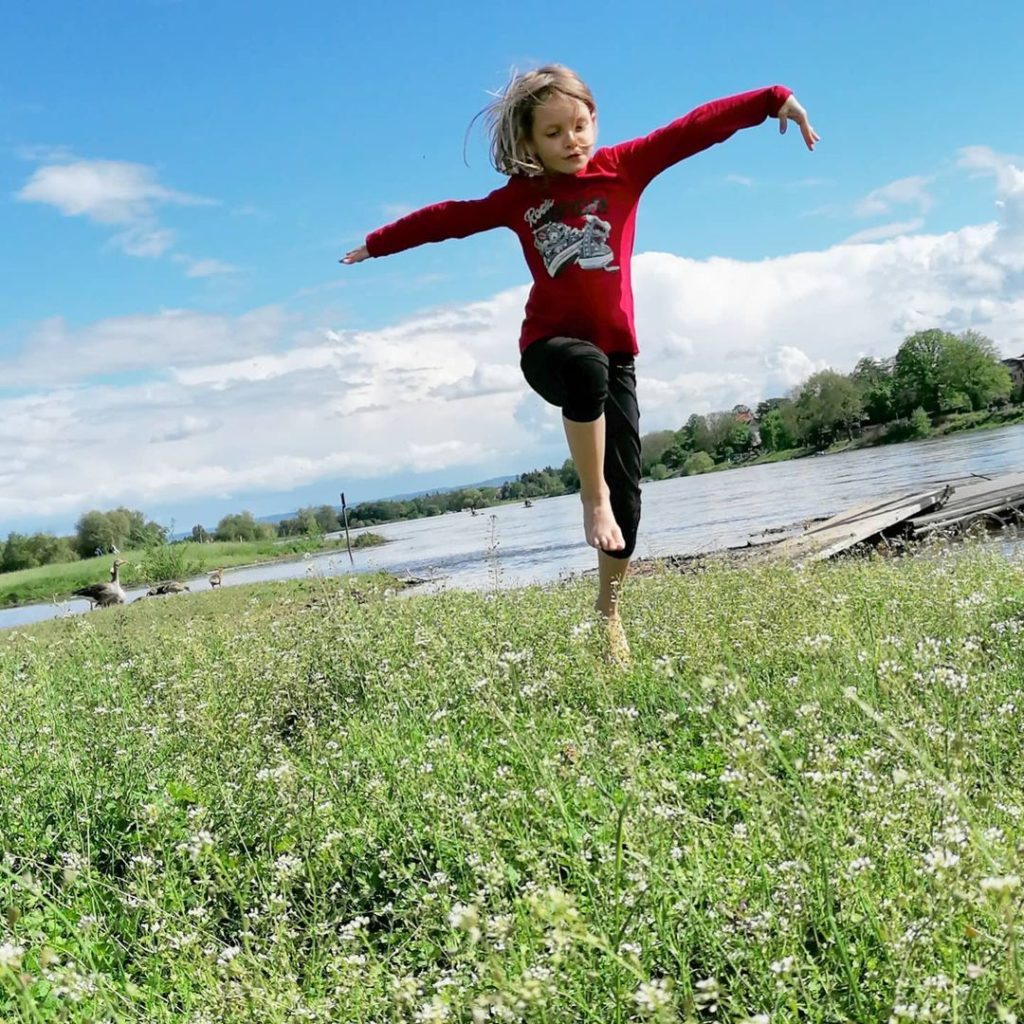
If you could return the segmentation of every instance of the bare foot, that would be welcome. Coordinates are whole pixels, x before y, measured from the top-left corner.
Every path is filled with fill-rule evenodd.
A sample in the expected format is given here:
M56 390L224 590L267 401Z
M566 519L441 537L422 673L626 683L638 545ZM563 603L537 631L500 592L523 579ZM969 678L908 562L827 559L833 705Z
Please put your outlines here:
M587 543L600 550L611 551L621 550L626 546L620 528L616 522L609 501L605 500L595 502L583 501L584 517L584 527Z
M631 666L631 650L619 615L609 617L602 617L605 631L605 659L608 664L616 668L627 669Z

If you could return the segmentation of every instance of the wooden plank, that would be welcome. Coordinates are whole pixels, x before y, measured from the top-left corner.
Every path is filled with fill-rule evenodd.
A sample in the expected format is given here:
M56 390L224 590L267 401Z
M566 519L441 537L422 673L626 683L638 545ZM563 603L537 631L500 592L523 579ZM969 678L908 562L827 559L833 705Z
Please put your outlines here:
M1024 505L1020 502L1011 502L1003 504L986 506L968 511L961 515L936 521L930 521L919 527L914 520L914 537L923 536L929 533L960 525L973 519L985 516L995 516L999 518L999 513L1024 513Z
M773 557L793 558L814 561L825 559L913 517L923 510L933 508L948 490L944 487L891 500L880 506L874 514L851 518L852 512L843 513L814 529L782 541L770 550Z
M935 489L907 495L903 494L886 499L878 499L839 513L806 529L802 535L810 535L825 531L830 531L842 525L851 524L859 520L890 512L908 505L913 505L915 509L919 508L918 502L922 499L931 499L931 504L936 504L946 496L946 485Z
M1024 502L1024 487L992 489L986 492L975 492L971 495L956 495L939 511L923 515L916 521L923 524L986 509L991 507Z

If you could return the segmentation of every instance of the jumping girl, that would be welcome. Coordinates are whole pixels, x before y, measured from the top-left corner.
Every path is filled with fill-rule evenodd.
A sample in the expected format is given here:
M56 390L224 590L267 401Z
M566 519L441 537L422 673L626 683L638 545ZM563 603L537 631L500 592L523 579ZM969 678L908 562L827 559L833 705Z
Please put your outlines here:
M569 449L580 478L585 538L598 551L599 589L595 607L606 623L614 658L628 660L628 648L619 617L621 587L635 546L640 515L641 453L634 359L637 351L630 269L638 201L646 185L664 169L769 117L777 118L783 134L790 119L798 125L809 150L819 139L791 91L778 85L712 101L645 137L595 151L597 111L591 91L576 73L561 65L550 65L516 76L486 111L492 162L510 180L482 199L433 204L373 232L339 262L349 265L422 245L506 226L518 234L533 280L519 342L522 370L529 386L548 402L561 408Z

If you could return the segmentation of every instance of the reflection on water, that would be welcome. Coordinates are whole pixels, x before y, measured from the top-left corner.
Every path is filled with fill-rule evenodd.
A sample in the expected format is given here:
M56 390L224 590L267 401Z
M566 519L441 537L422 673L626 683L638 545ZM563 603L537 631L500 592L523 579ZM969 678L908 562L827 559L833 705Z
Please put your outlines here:
M639 557L700 553L742 544L762 530L834 513L847 507L940 480L977 474L992 475L1024 469L1024 425L943 438L644 484ZM532 508L508 504L473 515L462 513L371 528L389 541L388 545L354 550L354 567L344 551L301 560L225 572L224 586L316 574L325 575L387 571L402 575L437 578L436 587L481 588L551 581L594 566L595 554L584 542L579 497L535 499ZM61 613L62 609L49 604L0 611L0 628L36 621ZM68 602L67 612L87 611L86 601ZM189 583L195 591L208 587L205 576Z

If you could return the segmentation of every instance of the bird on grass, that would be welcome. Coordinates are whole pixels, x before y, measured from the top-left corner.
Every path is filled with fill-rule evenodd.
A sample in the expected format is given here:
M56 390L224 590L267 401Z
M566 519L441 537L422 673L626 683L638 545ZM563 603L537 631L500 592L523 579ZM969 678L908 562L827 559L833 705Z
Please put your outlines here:
M85 598L90 601L90 610L95 607L106 607L118 604L123 604L125 600L125 593L119 579L119 568L127 562L122 559L114 559L110 573L110 581L88 585L73 591L73 595Z
M146 597L159 596L186 592L190 592L189 585L175 581L169 581L157 584L149 588L144 596Z

